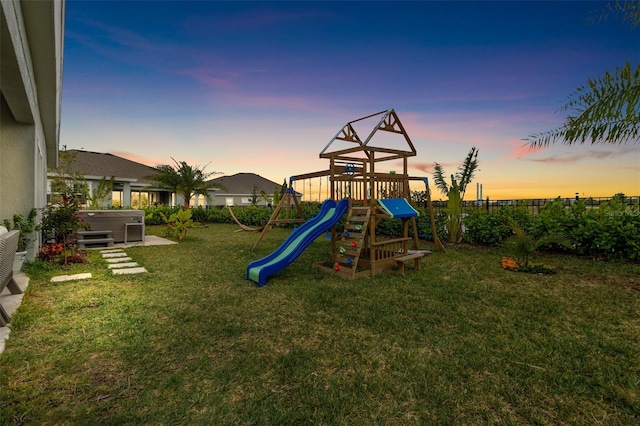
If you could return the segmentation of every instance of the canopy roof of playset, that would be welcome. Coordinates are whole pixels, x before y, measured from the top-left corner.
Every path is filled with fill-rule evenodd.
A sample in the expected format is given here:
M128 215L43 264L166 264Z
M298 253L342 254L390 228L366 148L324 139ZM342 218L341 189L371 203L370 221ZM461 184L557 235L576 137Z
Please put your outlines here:
M404 158L417 155L416 149L393 108L350 121L340 130L320 153L320 158L348 161L358 161L364 158L372 160L372 153L376 153L374 161L384 161ZM358 132L368 132L365 139L361 138ZM379 131L388 133L384 135ZM375 124L371 129L371 123Z

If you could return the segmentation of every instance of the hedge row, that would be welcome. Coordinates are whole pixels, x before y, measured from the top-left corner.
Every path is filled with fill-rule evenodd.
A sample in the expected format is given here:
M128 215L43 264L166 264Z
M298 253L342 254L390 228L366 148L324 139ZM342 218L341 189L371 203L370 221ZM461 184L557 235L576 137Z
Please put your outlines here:
M619 198L615 197L595 208L590 207L583 199L568 207L564 206L561 200L557 199L547 205L536 215L532 215L524 205L506 206L498 210L488 213L482 209L468 211L463 220L465 228L464 240L469 243L485 245L499 245L512 234L508 226L509 221L515 222L536 239L550 233L564 233L572 240L571 252L577 255L598 258L640 261L640 212L637 206L630 207L623 204Z
M482 208L466 210L463 220L464 232L464 241L473 244L495 246L499 245L513 233L507 224L512 220L535 238L539 238L548 233L564 233L572 240L571 252L577 255L609 259L640 260L640 212L637 206L630 207L623 204L619 198L615 197L609 201L601 203L598 207L589 206L583 199L567 208L559 198L548 204L538 214L533 215L525 205L508 206L489 212ZM261 206L233 206L233 213L242 224L252 227L260 227L266 225L274 209ZM235 223L227 208L214 208L206 209L199 207L192 209L192 218L195 222L208 223ZM147 225L163 224L159 211L168 216L182 207L157 206L145 209ZM385 219L380 222L376 231L380 235L398 236L402 234L402 221L394 219ZM432 239L428 210L417 207L420 215L417 222L419 237L425 239ZM439 212L436 216L436 226L439 237L443 242L446 238L446 214ZM320 209L320 203L300 203L305 218L313 217ZM297 211L292 208L290 217L296 217ZM344 225L345 218L337 226L340 230ZM409 235L414 235L411 227ZM282 226L295 226L291 224Z
M265 206L233 206L232 210L238 221L247 226L254 227L260 227L267 224L274 210ZM215 207L206 209L200 206L192 209L192 221L202 223L225 223L232 224L234 221L227 207ZM165 206L153 206L145 209L145 222L149 225L160 225L164 224L159 212L164 213L167 217L172 213L183 208L180 206L169 207ZM305 219L316 213L321 209L319 203L301 203L301 206ZM290 212L290 218L294 218L298 217L296 208L292 208ZM279 216L284 218L286 213L283 208ZM293 227L293 223L289 226Z

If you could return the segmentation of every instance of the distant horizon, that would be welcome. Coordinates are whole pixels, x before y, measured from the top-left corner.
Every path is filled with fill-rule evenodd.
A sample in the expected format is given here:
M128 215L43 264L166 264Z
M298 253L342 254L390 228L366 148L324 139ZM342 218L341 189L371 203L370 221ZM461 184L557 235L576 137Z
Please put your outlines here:
M311 200L307 199L309 180L293 182L295 191L304 194L303 201L322 201L326 199L327 185L327 177L315 178L311 180ZM552 196L517 196L493 197L489 196L492 201L536 199L555 199L559 197L563 199L571 199L575 198L577 192L579 197L584 199L593 198L610 198L617 194L621 193L621 191L603 195L586 195L586 193L575 191L567 195L560 194ZM276 185L281 186L283 182L289 182L290 175L283 177L280 182L254 171L247 170L228 174L223 173L211 178L212 179L244 173L252 173L258 175L271 181ZM68 148L68 150L73 150L113 155L151 167L157 166L159 164L149 164L143 163L134 158L127 157L127 153L121 153L92 151L79 148ZM415 175L411 174L412 177L428 177L430 184L431 196L434 201L443 201L447 199L432 185L433 175L423 176ZM477 183L482 184L482 182L475 182L469 185L465 194L465 201L477 201L476 194ZM424 184L420 182L412 181L410 187L412 191L425 191ZM625 197L640 198L640 190L636 193L624 193ZM483 183L482 189L483 196L482 200L486 200L487 197ZM322 180L322 195L320 196L318 192L320 185L320 180ZM498 188L497 193L502 193ZM182 160L176 158L177 162Z

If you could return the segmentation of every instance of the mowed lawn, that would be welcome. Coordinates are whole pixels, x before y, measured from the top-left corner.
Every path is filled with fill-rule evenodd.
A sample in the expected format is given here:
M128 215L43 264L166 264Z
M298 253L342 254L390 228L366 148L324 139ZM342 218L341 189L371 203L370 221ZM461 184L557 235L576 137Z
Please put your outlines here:
M62 269L30 266L31 281L22 305L13 320L11 337L0 359L0 424L198 425L259 424L389 425L408 424L638 424L640 417L640 267L636 264L604 262L550 254L533 259L558 267L556 276L529 275L500 269L501 249L449 247L447 253L433 253L415 272L408 263L406 276L391 274L349 281L311 269L314 262L328 259L330 242L322 236L287 269L271 277L263 289L245 280L246 264L272 252L291 231L273 228L256 251L250 251L259 234L239 232L229 224L193 229L180 245L126 248L126 252L149 273L114 277L96 251L90 253L91 264ZM91 271L92 280L50 283L50 276ZM161 227L149 227L147 232L159 234Z

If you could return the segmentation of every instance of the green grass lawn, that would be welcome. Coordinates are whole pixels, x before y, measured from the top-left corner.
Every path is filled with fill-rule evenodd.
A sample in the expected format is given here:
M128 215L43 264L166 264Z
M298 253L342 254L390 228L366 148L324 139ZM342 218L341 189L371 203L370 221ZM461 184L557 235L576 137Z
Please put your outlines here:
M0 360L0 424L327 424L523 424L637 424L640 420L640 266L547 255L534 259L557 267L558 274L547 276L516 273L500 269L501 250L459 247L426 258L417 272L408 265L406 276L389 274L349 281L315 271L310 265L328 258L329 242L322 236L289 267L270 278L263 289L244 279L247 264L272 252L289 232L278 228L270 231L256 252L250 250L258 234L235 232L236 226L215 225L192 230L180 245L127 248L126 252L150 272L138 275L112 276L96 251L90 253L91 264L55 269L30 266L31 281L22 305L14 317L12 335ZM50 276L91 271L93 280L49 283ZM160 228L148 227L148 233L160 233Z

